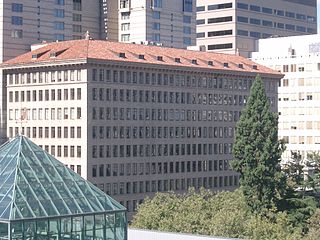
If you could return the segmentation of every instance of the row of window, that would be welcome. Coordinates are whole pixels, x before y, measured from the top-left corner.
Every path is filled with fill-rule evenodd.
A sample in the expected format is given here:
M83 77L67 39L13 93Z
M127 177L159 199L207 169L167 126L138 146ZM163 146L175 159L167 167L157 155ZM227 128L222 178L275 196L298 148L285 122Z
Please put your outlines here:
M178 74L180 75L158 73L140 72L123 71L103 69L92 69L92 81L120 83L135 84L146 85L171 86L192 87L222 89L241 89L242 85L250 88L252 83L252 79L243 79L239 78L229 79L225 77L221 77L214 75L202 76L186 75Z
M316 145L320 144L320 137L318 136L312 137L314 136L283 136L282 138L284 142L284 143L288 144L318 144ZM310 153L313 152L315 151L310 151Z
M81 70L66 70L64 71L59 71L41 72L27 73L13 74L9 74L7 75L7 79L8 85L28 84L33 83L48 83L72 81L81 81Z
M263 20L255 18L250 18L241 16L237 16L237 21L241 23L249 23L255 25L262 25L262 26L275 28L284 29L301 32L315 33L317 32L315 28L308 28L304 26L296 26L292 24L286 24L279 22L274 22L267 20ZM207 23L209 24L214 23L229 22L233 21L231 16L227 17L211 18L207 19ZM208 32L208 37L219 36L228 35L232 35L232 32L226 30L224 31ZM205 19L198 19L197 21L197 25L199 25L206 24ZM197 36L198 38L202 37L206 37L204 32L200 32Z
M133 175L149 175L162 174L185 173L210 172L227 171L229 170L229 160L205 160L201 161L174 161L160 162L132 163L120 164L116 163L112 164L108 164L92 165L92 177L128 176Z
M233 34L233 30L220 30L218 31L213 31L207 32L207 37L211 37L224 36L231 35ZM198 32L197 34L197 38L202 38L206 37L206 36L205 32Z
M81 127L23 127L22 129L22 133L26 135L27 137L32 138L49 138L53 139L58 138L72 138L72 139L76 138L80 139L81 137ZM17 127L9 127L9 138L11 138L15 135L19 133L19 128Z
M151 144L143 145L145 144L137 145L98 145L92 145L92 158L106 158L143 157L175 156L205 155L228 154L232 154L232 143L226 143L212 144L205 143L207 144Z
M130 138L138 139L153 138L151 139L159 138L157 139L165 138L163 139L172 138L233 138L234 134L233 131L234 131L233 127L170 127L161 127L139 126L127 126L129 127L119 126L121 127L116 126L110 127L112 126L92 126L92 138L95 139L119 139L132 139Z
M29 109L9 109L9 120L60 120L64 120L71 119L69 120L81 119L81 108L79 107L67 107L63 108L43 108L35 109L37 108Z
M163 109L125 108L118 108L116 107L112 108L108 107L108 108L101 107L99 108L93 108L92 115L92 120L130 120L141 121L145 120L158 121L213 121L237 121L241 112L235 111L209 110L195 110L173 109ZM272 98L271 105L274 106L275 102L275 98Z
M233 47L233 43L226 43L222 44L212 44L207 46L207 49L210 50L215 50L228 49L232 49Z
M226 3L216 4L208 5L207 7L207 11L217 10L228 9L232 8L233 6L231 1L230 3ZM197 6L197 12L201 12L206 11L206 6Z
M34 102L48 101L75 100L81 100L81 88L71 88L69 89L52 89L43 90L21 91L9 91L9 102L28 102L32 101Z
M294 18L300 20L304 20L310 22L317 22L316 17L312 16L308 16L304 14L296 13L293 12L276 9L269 8L267 7L263 7L256 5L251 5L243 3L238 2L237 4L237 8L239 9L248 10L256 12L261 12L267 14L273 14L281 17Z
M249 23L255 25L263 25L261 26L276 28L290 30L295 31L312 33L316 33L316 29L312 28L308 28L304 26L296 26L292 24L286 24L279 22L275 22L267 20L263 20L254 18L251 18L240 16L237 17L238 22L245 23Z
M92 101L125 102L154 103L190 104L215 105L242 105L242 103L245 103L246 96L229 94L212 94L202 93L180 92L158 91L142 90L138 90L102 88L92 88ZM242 80L239 85L230 85L226 87L234 88L246 91L252 86L247 86L247 82L245 79L243 83ZM68 100L68 96L67 91L64 96L64 100ZM18 92L16 90L15 94L15 98L19 98ZM273 92L276 84L272 84ZM81 100L81 91L79 91L79 96ZM71 94L70 100L74 100L71 96L75 97ZM62 97L59 95L57 97ZM56 98L51 98L54 100ZM61 100L60 98L57 100Z
M225 16L225 17L209 18L207 20L207 24L222 23L227 22L231 22L233 21L233 17L231 16ZM204 19L197 19L196 23L197 25L201 25L206 24L206 20Z

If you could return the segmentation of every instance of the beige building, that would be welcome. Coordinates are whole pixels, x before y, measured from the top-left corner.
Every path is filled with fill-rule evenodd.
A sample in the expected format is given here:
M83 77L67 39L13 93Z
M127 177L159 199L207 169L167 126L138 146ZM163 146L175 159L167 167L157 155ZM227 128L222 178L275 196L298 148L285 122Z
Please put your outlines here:
M319 152L320 150L320 84L320 35L308 35L302 36L259 40L259 51L253 54L253 59L258 62L285 74L279 85L279 138L286 142L286 150L283 155L283 162L291 161L293 152L301 155L302 160L306 160L308 153Z
M106 35L103 26L103 14L100 1L96 0L87 1L81 0L53 0L47 1L25 0L21 1L5 0L0 3L1 14L0 12L0 63L29 51L32 44L39 43L43 41L48 41L48 42L83 38L84 33L89 30L93 38L98 39L105 39ZM6 139L6 91L3 85L2 74L0 74L0 143L3 143Z
M250 0L197 0L197 46L208 51L215 51L234 54L239 53L243 56L250 57L252 52L256 51L255 40L265 38L269 38L277 36L289 36L311 34L317 33L317 0L258 0L254 1Z
M44 149L62 161L72 169L118 200L132 212L146 196L152 196L155 192L170 191L185 192L191 185L197 189L203 187L215 190L231 190L238 186L238 175L229 169L229 164L232 159L231 151L234 137L234 127L248 96L250 87L256 75L260 73L265 83L266 89L273 110L277 111L277 85L281 75L277 72L239 56L133 44L91 40L78 40L50 44L9 61L2 65L7 80L8 102L8 131L10 139L20 131Z
M140 44L142 42L147 45L158 44L168 47L181 48L187 48L187 46L196 44L196 22L195 18L196 4L196 0L155 0L151 1L143 0L116 0L107 2L108 19L107 24L108 39L123 42L128 42Z

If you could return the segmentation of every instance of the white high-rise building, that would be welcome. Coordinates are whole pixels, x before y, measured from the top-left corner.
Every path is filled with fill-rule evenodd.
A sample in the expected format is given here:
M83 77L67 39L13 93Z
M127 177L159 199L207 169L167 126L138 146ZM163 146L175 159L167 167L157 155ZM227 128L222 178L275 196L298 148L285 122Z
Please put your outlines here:
M284 77L279 83L279 93L278 97L279 115L279 138L286 142L286 150L283 155L283 162L289 161L292 157L292 153L296 153L302 156L302 159L306 159L308 153L316 152L320 152L320 35L308 35L302 36L279 38L259 40L258 45L258 52L253 53L253 60L283 73Z
M39 43L43 41L51 42L56 41L78 39L83 38L85 31L90 31L92 37L96 39L104 39L106 38L103 26L103 13L100 1L96 0L85 1L83 0L51 0L47 1L39 0L25 0L21 1L13 0L5 0L0 2L0 63L7 60L29 51L32 44ZM6 140L6 96L5 83L2 78L2 74L0 74L0 143Z
M250 57L251 52L256 51L255 44L255 40L279 36L291 36L317 33L317 1L315 0L217 0L197 0L197 46L210 51L216 51L233 54L238 53L243 56Z
M115 0L107 2L108 16L107 26L108 30L108 39L123 42L130 42L150 44L150 43L161 44L167 47L182 48L186 48L191 45L195 45L196 37L196 24L195 20L196 4L196 0L155 0L151 1L143 0Z

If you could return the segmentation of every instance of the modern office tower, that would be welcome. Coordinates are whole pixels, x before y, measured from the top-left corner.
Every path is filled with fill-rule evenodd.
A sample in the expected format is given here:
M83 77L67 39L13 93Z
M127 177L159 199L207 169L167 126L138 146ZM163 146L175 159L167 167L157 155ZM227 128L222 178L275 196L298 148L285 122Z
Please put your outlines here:
M108 8L108 29L108 39L123 42L134 42L139 44L143 42L148 45L154 43L162 44L167 47L182 48L187 48L187 46L196 44L196 0L155 0L151 1L143 0L116 0L107 2Z
M83 38L84 33L88 30L94 39L106 39L104 28L102 26L103 13L100 6L101 4L99 0L83 1L85 0L57 0L43 1L27 0L21 1L5 0L0 3L1 14L0 15L0 63L7 60L29 51L32 44L39 43L46 41L50 42L55 41L77 39ZM2 83L0 86L0 144L6 140L6 102L5 87ZM2 76L0 73L0 82L3 83Z
M151 196L158 191L172 191L183 192L192 186L198 189L202 187L218 190L230 190L238 186L238 175L229 169L235 124L246 101L252 82L258 73L262 75L273 111L277 111L277 86L282 75L268 68L258 65L247 59L239 56L115 42L91 40L76 40L50 44L9 61L3 65L8 87L8 131L10 139L20 131L58 159L122 203L131 211L147 196Z
M226 53L239 54L246 57L250 57L251 52L256 51L255 44L255 40L280 36L288 36L312 34L317 33L317 0L258 0L254 1L250 0L197 0L197 46L208 51L217 51Z
M320 98L320 64L320 40L319 35L308 35L306 36L301 36L259 40L259 52L253 53L253 59L258 62L285 74L279 85L279 137L285 140L286 144L286 150L283 155L283 161L286 162L292 158L292 153L299 153L304 161L308 153L319 152L320 136L320 106L319 102Z

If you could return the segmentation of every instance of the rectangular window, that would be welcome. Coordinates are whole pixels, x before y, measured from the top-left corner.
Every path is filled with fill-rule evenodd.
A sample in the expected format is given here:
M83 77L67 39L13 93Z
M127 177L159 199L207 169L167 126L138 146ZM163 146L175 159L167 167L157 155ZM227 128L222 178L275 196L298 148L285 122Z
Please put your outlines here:
M155 30L160 30L160 23L156 22L154 22L152 26L153 26L152 29Z
M55 0L55 4L60 5L64 5L65 4L65 0Z
M248 4L240 3L238 2L237 4L237 8L242 9L248 10Z
M247 23L248 23L248 18L246 17L238 16L237 19L238 22Z
M152 17L154 18L152 19L160 19L160 12L158 11L153 11Z
M63 18L65 17L65 14L63 9L54 9L54 17Z
M227 22L231 22L232 20L232 16L228 16L226 17L210 18L208 20L208 24L216 23Z
M16 29L12 29L14 30L11 30L11 37L14 38L19 39L23 38L23 30Z
M223 30L219 31L214 31L208 32L208 37L223 36L228 35L232 35L232 30Z
M193 12L193 0L183 0L183 11L186 12Z
M11 18L12 21L11 21L13 25L23 25L23 18L21 17L16 16L12 16L12 20Z
M230 2L231 3L216 4L212 5L208 5L208 11L212 10L216 10L223 9L232 8L232 3Z
M183 23L191 24L191 16L183 16Z
M273 14L273 12L271 8L262 7L262 12L265 13L269 14Z
M222 44L208 45L208 50L214 50L225 49L229 49L233 47L233 44L231 43L225 43L227 44Z
M64 22L54 22L54 29L57 30L64 30L65 26L64 28Z
M162 8L162 0L152 0L151 4L152 6L153 7L158 8Z
M250 24L261 25L261 20L260 19L250 18Z
M12 12L23 12L23 4L13 3L12 4Z
M257 12L261 12L261 10L260 6L252 5L250 5L250 10L253 11Z

